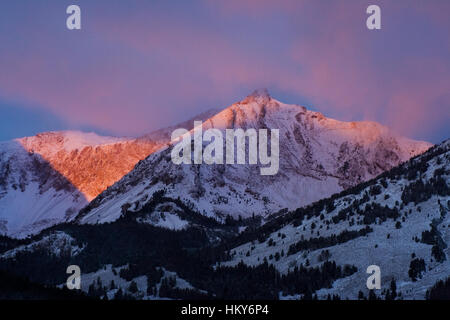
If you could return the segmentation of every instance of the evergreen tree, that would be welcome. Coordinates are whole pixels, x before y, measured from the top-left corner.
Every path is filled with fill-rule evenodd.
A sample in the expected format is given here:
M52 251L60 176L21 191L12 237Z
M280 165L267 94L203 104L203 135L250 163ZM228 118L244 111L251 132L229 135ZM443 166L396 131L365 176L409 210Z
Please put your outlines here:
M397 296L397 287L395 279L393 278L391 281L390 285L391 295L392 299L394 299L394 301Z
M119 288L119 289L116 293L114 297L115 300L122 300L124 298L123 293L121 288Z
M369 293L368 300L378 300L378 298L374 291L375 290L369 290Z
M363 292L361 291L359 291L358 294L358 300L365 300L365 297Z
M132 293L136 293L138 292L138 288L136 282L133 280L130 285L128 289L128 291Z

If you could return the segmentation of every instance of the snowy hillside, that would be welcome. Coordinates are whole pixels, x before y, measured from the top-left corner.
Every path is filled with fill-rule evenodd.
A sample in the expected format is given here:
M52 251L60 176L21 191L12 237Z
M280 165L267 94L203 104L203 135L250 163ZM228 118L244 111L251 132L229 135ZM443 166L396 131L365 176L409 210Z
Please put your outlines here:
M307 207L295 211L264 226L262 230L244 232L238 242L246 242L230 250L232 258L226 265L235 265L241 261L249 265L257 265L265 261L275 266L280 272L285 273L301 266L315 267L328 260L333 260L339 265L350 264L358 267L358 272L349 277L337 280L331 288L323 289L317 292L319 298L325 298L329 295L338 295L342 298L357 299L360 290L367 297L366 281L368 277L366 270L369 265L378 265L381 269L382 289L388 289L393 278L396 282L397 289L404 299L424 299L427 290L439 280L447 278L450 274L450 159L450 139L402 166L394 169L367 183ZM380 296L383 290L376 292ZM423 269L419 267L424 261ZM247 242L245 238L254 240ZM296 298L290 296L280 298Z
M172 163L170 155L171 147L158 151L137 165L135 169L113 186L100 195L78 216L77 221L84 223L93 223L113 221L121 215L124 205L131 211L139 211L156 191L165 190L167 196L175 199L179 198L197 211L223 221L227 215L249 217L254 214L264 216L284 208L293 209L313 202L369 179L428 149L431 145L425 142L419 142L396 136L389 129L374 122L344 122L326 118L321 114L296 105L286 105L274 99L265 91L257 91L245 99L212 116L203 123L203 129L215 128L220 130L241 128L245 130L251 128L259 129L263 128L280 129L280 166L277 176L260 176L260 165L206 165L177 165Z
M64 219L70 220L76 215L78 210L88 203L86 197L79 191L63 176L51 167L52 166L39 155L27 152L18 140L0 143L0 233L15 236L25 235L39 231L49 226L60 222Z

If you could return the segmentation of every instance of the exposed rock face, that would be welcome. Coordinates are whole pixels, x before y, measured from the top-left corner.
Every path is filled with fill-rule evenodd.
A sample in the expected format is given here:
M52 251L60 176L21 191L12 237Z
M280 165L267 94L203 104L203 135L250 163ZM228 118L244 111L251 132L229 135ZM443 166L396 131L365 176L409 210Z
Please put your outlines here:
M39 154L45 160L58 172L63 176L90 201L107 188L115 183L133 168L137 162L144 159L150 154L156 150L160 145L149 140L139 139L121 139L102 137L98 137L91 138L91 141L74 141L84 135L80 133L54 132L50 132L37 135L34 137L29 137L18 140L27 152Z

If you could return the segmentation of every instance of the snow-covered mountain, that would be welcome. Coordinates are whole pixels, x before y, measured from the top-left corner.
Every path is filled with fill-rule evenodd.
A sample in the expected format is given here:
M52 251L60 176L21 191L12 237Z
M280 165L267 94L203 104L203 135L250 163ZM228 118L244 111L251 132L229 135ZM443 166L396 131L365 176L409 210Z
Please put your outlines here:
M137 163L169 142L172 129L183 125L191 130L193 126L193 119L171 127L163 128L137 138L110 137L76 131L46 132L33 136L0 143L0 234L18 237L22 237L39 232L43 229L58 223L71 221L79 211L98 195L119 180L132 169ZM210 117L216 111L210 110L196 116L195 119L204 120Z
M82 223L102 223L116 220L122 213L125 207L128 211L139 211L152 197L155 192L164 190L166 196L175 199L179 198L197 211L211 217L222 220L228 215L246 217L257 215L265 216L285 208L291 209L306 205L374 177L408 159L427 150L432 144L399 137L387 128L375 122L344 122L327 118L320 113L308 110L303 106L285 104L274 99L264 90L260 90L212 116L203 123L203 130L214 128L223 132L227 129L279 129L280 142L279 169L278 174L271 176L260 176L260 165L238 164L211 165L205 164L198 165L174 164L171 160L171 150L173 144L156 152L140 163L122 179L97 197L80 214L76 220Z
M150 140L104 137L95 134L70 131L62 132L48 132L33 136L0 143L0 233L19 237L34 233L57 223L69 221L91 200L108 187L116 182L132 169L138 161L143 159L161 145Z
M15 277L26 277L32 281L46 286L63 287L67 278L66 268L73 263L82 269L81 290L92 297L113 299L195 299L199 298L222 299L286 299L311 298L314 294L319 298L359 299L363 298L402 299L448 298L450 279L450 139L424 153L370 180L304 207L299 208L275 217L261 226L249 223L244 231L245 221L230 221L220 224L184 206L185 216L197 221L179 229L150 223L145 218L152 208L162 205L169 212L176 212L167 206L167 200L161 195L153 197L152 203L138 212L128 212L112 223L98 224L65 224L46 230L30 239L22 240L2 238L0 249L0 271ZM366 271L370 265L380 266L381 275L381 289L369 292L366 286L369 275ZM6 289L19 296L28 298L23 285ZM181 205L179 200L175 199L171 202Z
M109 186L113 184L131 170L138 161L143 159L156 150L162 143L154 143L150 140L99 136L93 133L66 131L64 132L50 132L20 139L18 141L28 153L38 154L51 165L54 169L66 178L90 201Z
M218 113L221 109L210 109L206 111L199 114L192 118L177 124L159 129L139 137L139 139L149 140L162 145L170 142L172 132L179 128L185 128L189 130L193 129L194 123L197 120L204 121L208 119Z

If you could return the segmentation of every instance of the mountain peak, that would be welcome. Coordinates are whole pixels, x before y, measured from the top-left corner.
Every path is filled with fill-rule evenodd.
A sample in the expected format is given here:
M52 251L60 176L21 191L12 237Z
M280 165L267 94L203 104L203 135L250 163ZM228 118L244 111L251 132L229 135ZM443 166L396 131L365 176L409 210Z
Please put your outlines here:
M266 88L261 88L255 90L242 101L243 105L245 103L255 102L264 104L270 101L272 98Z

